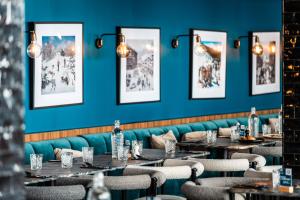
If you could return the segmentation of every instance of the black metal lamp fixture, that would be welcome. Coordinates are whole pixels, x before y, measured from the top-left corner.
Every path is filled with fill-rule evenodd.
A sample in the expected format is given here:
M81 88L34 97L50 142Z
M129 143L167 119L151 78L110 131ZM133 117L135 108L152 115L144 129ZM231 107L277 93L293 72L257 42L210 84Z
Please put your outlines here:
M177 35L173 40L172 38L171 44L172 48L177 48L179 45L179 38L182 37L195 37L196 43L195 48L194 46L194 50L195 54L201 54L205 52L206 51L206 47L201 43L201 39L200 35L183 34L181 35Z
M251 38L255 37L255 42L252 48L252 53L256 55L262 55L263 53L263 47L259 41L259 37L257 35L253 36L255 35L251 36L239 36L238 39L234 40L234 47L236 48L240 48L240 39L243 38L247 38L251 37Z
M117 33L119 34L113 33L106 33L101 35L99 36L101 37L96 38L95 43L96 48L98 49L103 47L103 37L106 36L114 35L117 36L118 45L116 51L119 57L123 58L127 58L128 57L130 53L130 49L128 47L125 42L125 36L123 34Z

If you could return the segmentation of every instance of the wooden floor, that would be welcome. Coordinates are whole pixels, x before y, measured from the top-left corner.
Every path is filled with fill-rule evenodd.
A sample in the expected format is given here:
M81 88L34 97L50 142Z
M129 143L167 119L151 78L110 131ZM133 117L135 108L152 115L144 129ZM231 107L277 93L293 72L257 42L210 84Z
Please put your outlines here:
M249 112L241 112L239 113L222 114L216 115L200 116L196 117L182 118L166 120L153 121L133 123L121 125L121 129L124 130L142 128L147 128L163 126L182 124L211 120L220 119L230 118L245 117L249 115ZM113 128L110 124L110 126L104 126L85 128L74 129L58 131L45 132L30 134L25 134L25 142L37 141L54 139L67 137L87 134L98 133L110 132ZM258 115L278 113L280 109L273 109L269 110L261 110L257 111Z

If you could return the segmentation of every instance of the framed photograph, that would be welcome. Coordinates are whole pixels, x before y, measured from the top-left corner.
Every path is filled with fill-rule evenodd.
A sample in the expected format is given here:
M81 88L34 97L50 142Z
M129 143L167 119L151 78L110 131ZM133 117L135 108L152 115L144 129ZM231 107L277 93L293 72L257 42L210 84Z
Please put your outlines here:
M226 32L216 31L198 30L192 29L191 32L190 56L191 61L190 78L190 86L191 90L190 95L191 99L223 98L225 98L226 74L226 52L227 34ZM197 41L196 36L200 36L200 41Z
M125 41L128 46L130 50L130 55L126 58L122 58L118 57L118 85L118 104L123 104L147 102L151 102L160 101L160 28L136 28L118 27L117 32L123 34L125 37Z
M40 108L78 104L83 104L83 23L34 23L33 27L36 34L37 43L43 48L40 56L32 61L33 62L32 99L32 109Z
M250 49L252 60L250 68L251 80L251 95L257 95L271 93L280 92L280 32L252 32L252 36L258 36L260 44L263 46L263 55L257 55L253 54ZM252 43L251 48L255 41L255 37L252 37Z

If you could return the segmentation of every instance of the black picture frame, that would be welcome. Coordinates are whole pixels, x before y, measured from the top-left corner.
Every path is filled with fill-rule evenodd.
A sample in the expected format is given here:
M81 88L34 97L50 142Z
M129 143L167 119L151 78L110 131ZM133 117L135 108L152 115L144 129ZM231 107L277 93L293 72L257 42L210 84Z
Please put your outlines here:
M121 78L122 80L122 59L126 59L127 58L122 58L118 56L116 56L117 69L116 71L117 87L116 92L117 90L117 105L137 104L138 103L151 103L160 102L161 100L161 90L160 86L161 80L161 64L160 60L161 54L161 47L160 42L161 36L161 32L159 27L143 27L123 26L117 26L116 29L117 35L122 34L125 36L125 40L126 42L127 38L125 33L121 31L126 29L129 30L146 30L158 31L158 42L156 42L157 46L156 50L160 51L156 54L158 57L158 65L157 63L159 77L157 77L158 81L158 90L159 90L157 94L156 99L148 100L138 100L126 102L127 101L122 101L122 87L123 89ZM117 36L116 43L116 49L119 43L118 38ZM135 94L138 95L143 95L141 94ZM155 68L155 66L152 67ZM155 56L154 59L155 61ZM153 79L155 78L154 76Z
M249 39L249 95L252 96L266 95L269 94L280 93L281 89L281 79L282 75L281 64L282 56L280 52L280 51L282 44L281 37L281 33L282 32L274 30L276 31L253 31L248 33ZM263 38L265 34L274 34L274 36L273 36L277 43L276 43L275 64L275 82L276 86L272 86L272 83L270 87L264 88L259 85L255 84L254 78L256 80L256 68L255 59L258 57L252 53L252 48L254 44L255 39L254 35L259 37L260 44L261 42L264 48L264 52L266 49L266 48L264 44L264 38ZM263 54L264 57L265 53L265 51ZM258 89L255 88L258 87ZM277 73L276 71L277 68Z
M189 99L192 100L201 100L220 99L226 99L226 85L227 65L227 31L219 30L211 30L205 29L191 28L189 31L190 35L189 46L189 57L190 61L189 74ZM223 51L225 50L224 56L225 60L223 64L224 66L225 64L224 75L224 82L223 80L224 88L224 95L220 96L201 96L195 97L194 93L193 95L194 71L194 47L195 31L202 32L212 33L216 33L225 34L225 39L222 41L226 44L223 45ZM202 40L201 34L199 34Z
M80 53L76 56L81 56L80 61L81 65L78 69L79 72L80 70L81 76L81 80L77 81L77 79L75 84L77 83L81 89L79 90L80 96L77 101L59 104L43 105L35 105L37 104L37 100L36 95L37 85L35 77L37 76L37 68L36 59L29 58L29 63L30 71L29 69L30 76L30 80L29 82L30 86L29 90L30 94L30 104L29 102L30 109L41 109L58 107L67 106L82 105L84 102L84 23L82 22L77 22L71 21L73 22L30 22L28 23L28 27L30 31L35 31L35 34L38 35L37 28L40 25L61 25L65 26L70 25L79 25L81 31L78 31L80 38L81 42L78 43L76 47L80 45ZM76 72L74 72L74 80L75 78ZM30 38L28 38L29 43L30 42Z

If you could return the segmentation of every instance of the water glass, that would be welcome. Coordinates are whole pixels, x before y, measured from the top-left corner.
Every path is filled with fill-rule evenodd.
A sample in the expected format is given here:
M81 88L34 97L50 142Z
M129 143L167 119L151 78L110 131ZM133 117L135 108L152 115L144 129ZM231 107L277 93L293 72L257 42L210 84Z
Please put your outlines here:
M240 139L240 134L238 130L237 131L237 127L231 127L231 132L230 139L231 137L231 142L234 142Z
M92 147L82 147L82 151L83 161L84 163L88 163L93 164L93 162L94 148Z
M215 131L209 130L206 132L207 142L209 144L214 144L216 142L217 138L217 132Z
M42 169L42 166L43 154L30 154L30 160L31 170L38 170Z
M166 154L174 154L176 149L176 141L174 140L168 140L168 139L164 141L165 143L165 150Z
M72 168L73 162L73 153L71 152L63 152L61 156L61 167L64 168Z
M137 143L139 149L138 149L140 156L142 154L143 150L143 140L138 140Z
M118 147L118 160L123 161L127 161L128 159L129 147L127 146L122 146Z

